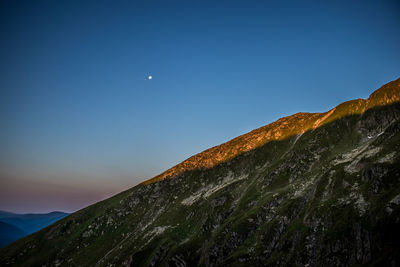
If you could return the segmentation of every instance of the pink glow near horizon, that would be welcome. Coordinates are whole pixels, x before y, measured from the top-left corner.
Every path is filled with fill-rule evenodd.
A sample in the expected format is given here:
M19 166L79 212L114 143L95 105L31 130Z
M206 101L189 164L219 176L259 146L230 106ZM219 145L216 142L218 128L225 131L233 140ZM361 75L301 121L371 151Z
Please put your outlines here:
M87 206L112 196L133 186L124 184L118 181L113 184L111 180L107 182L88 184L84 182L78 182L66 179L62 180L58 179L55 181L49 178L45 179L28 179L21 177L12 177L1 174L0 181L0 210L21 213L44 213L53 211L74 212Z

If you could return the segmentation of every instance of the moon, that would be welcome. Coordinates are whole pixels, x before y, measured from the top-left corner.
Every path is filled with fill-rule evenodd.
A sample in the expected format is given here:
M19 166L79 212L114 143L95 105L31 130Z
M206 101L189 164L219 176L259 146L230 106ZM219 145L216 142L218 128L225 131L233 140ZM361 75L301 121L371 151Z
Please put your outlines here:
M149 81L150 80L153 78L150 74L148 77Z

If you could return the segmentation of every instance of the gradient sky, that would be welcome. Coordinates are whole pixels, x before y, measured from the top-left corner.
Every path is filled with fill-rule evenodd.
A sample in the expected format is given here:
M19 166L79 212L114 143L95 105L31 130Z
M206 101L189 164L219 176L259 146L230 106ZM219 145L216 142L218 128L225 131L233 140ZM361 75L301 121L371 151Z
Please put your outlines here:
M383 84L400 77L400 1L394 1L310 1L33 1L2 0L0 7L0 209L18 212L74 211L139 183L158 174L190 156L287 115L301 111L314 112L326 111L345 100L364 98ZM152 74L153 80L145 79Z

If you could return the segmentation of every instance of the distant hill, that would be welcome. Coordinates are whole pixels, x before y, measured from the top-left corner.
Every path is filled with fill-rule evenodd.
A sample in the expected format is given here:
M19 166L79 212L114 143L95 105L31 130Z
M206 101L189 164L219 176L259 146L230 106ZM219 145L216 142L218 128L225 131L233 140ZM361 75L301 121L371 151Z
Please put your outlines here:
M59 212L57 211L48 213L40 214L18 214L2 211L0 211L0 220L9 224L16 226L22 230L27 234L33 233L57 221L62 218L66 217L69 213Z
M0 248L18 239L27 235L35 232L69 215L68 213L60 212L56 212L58 211L42 214L18 214L5 211L0 211Z
M2 247L26 235L26 233L24 231L17 227L13 225L0 221L0 247Z

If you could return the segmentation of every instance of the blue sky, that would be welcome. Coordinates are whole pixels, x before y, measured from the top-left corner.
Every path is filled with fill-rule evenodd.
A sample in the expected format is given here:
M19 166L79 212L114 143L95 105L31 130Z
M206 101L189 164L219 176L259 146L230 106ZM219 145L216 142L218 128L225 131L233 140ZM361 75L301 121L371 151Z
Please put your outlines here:
M356 98L365 98L378 87L400 76L400 3L396 1L288 1L1 1L0 6L0 120L2 127L0 134L0 209L22 212L59 210L72 211L128 188L163 171L190 156L287 115L302 111L313 112L326 111L344 101ZM145 79L152 74L153 80Z

